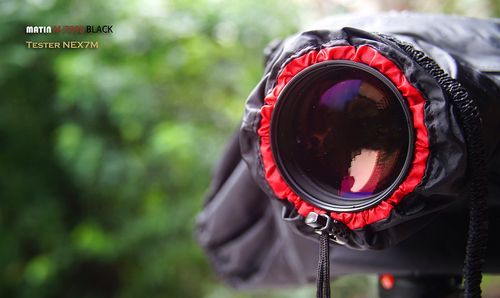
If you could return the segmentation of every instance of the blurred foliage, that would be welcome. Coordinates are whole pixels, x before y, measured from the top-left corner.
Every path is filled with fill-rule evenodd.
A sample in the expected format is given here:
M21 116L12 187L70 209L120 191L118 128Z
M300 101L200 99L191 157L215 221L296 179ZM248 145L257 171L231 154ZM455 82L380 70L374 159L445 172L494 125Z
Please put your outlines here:
M328 1L326 6L319 1L225 1L211 0L189 1L89 0L85 1L39 0L21 1L3 0L0 7L0 297L288 297L307 297L312 295L312 289L267 293L238 293L223 286L216 280L192 235L195 215L202 205L202 198L210 179L210 172L228 137L237 125L242 114L243 100L257 82L262 72L262 50L271 39L293 33L305 22L330 13L357 9L349 5L361 2ZM35 50L26 48L25 40L54 40L52 36L28 36L23 33L25 25L113 24L114 34L90 37L100 42L99 50ZM481 1L487 6L498 12L498 2ZM453 5L439 8L453 11Z

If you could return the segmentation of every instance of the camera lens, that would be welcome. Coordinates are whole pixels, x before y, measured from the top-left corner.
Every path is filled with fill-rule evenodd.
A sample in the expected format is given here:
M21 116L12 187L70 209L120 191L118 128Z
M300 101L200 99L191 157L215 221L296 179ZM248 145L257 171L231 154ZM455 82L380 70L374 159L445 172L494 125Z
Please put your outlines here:
M281 174L294 191L304 199L320 207L333 211L355 210L369 207L388 196L403 179L410 163L411 152L412 130L409 112L400 93L392 83L379 72L363 64L347 61L330 61L311 66L300 73L289 82L279 97L271 121L272 152Z

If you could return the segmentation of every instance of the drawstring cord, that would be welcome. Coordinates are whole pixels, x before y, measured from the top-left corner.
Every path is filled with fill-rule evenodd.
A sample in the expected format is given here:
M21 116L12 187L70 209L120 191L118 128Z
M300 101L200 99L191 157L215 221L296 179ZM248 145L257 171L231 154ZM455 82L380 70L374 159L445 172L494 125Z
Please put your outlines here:
M330 241L342 245L346 245L348 238L348 232L346 228L343 224L333 219L327 214L319 214L315 212L310 212L305 219L305 223L309 226L314 229L317 234L319 234L319 258L317 270L317 298L330 298L330 259L329 257Z
M463 272L464 282L464 293L466 298L480 298L481 294L482 266L484 262L487 247L488 235L488 203L486 198L487 192L487 184L485 150L481 130L481 120L478 108L475 102L461 85L441 69L437 63L409 44L398 40L394 37L380 34L384 38L393 42L409 55L424 69L435 78L437 82L446 92L455 108L459 111L458 117L463 129L468 153L468 164L471 180L468 186L468 194L470 207L469 212L469 228Z
M338 222L333 220L326 214L319 214L314 212L310 212L305 219L305 223L314 229L319 235L319 257L317 271L317 298L330 298L330 264L329 251L330 247L329 245L331 232L332 234L332 241L342 243L343 238L341 239L336 236L342 237L344 236L339 228L334 229L334 225Z
M329 233L323 230L319 237L319 258L317 272L317 298L330 298L330 273L329 266L330 268L329 251Z

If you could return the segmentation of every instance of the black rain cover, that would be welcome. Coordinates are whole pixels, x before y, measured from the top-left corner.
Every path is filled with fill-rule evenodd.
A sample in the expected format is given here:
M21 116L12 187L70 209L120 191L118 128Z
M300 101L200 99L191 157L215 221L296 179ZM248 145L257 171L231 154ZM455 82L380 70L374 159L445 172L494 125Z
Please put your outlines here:
M273 88L278 72L290 59L310 50L328 46L369 44L398 65L408 79L425 97L425 122L429 137L430 153L423 182L393 210L389 218L355 231L353 247L362 248L387 248L383 250L356 250L332 244L330 255L333 275L360 272L425 273L461 274L467 231L467 203L463 194L467 175L466 151L463 134L457 122L456 111L435 80L395 45L387 40L369 32L388 34L411 44L437 62L442 69L462 84L476 101L481 113L489 170L490 235L500 232L500 98L500 22L496 20L483 20L459 17L402 13L390 13L376 16L336 16L318 23L302 33L272 44L266 50L266 66L263 78L248 98L242 127L231 141L215 173L205 206L198 218L197 236L219 275L234 286L243 287L307 283L314 280L317 260L317 242L310 237L311 233L300 221L283 221L283 203L277 200L264 177L257 133L264 96ZM491 235L485 272L499 272L500 266L500 241Z

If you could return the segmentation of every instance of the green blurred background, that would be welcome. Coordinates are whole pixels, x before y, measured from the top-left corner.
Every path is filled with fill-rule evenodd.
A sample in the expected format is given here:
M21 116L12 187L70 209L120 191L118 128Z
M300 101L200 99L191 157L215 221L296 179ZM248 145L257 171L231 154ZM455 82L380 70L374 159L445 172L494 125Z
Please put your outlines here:
M229 136L242 116L244 99L258 81L262 71L262 50L270 40L293 33L305 24L327 15L352 11L373 12L390 9L456 13L482 17L500 15L499 0L417 1L358 1L354 0L310 1L301 0L283 1L153 0L87 1L36 0L24 1L2 0L0 7L0 297L313 297L313 288L238 293L226 287L214 275L193 236L195 216L202 206L202 198L210 180L211 170ZM84 36L100 42L98 50L38 50L26 48L26 40L71 40L75 36L29 36L24 34L25 25L58 25L113 24L114 35ZM373 275L341 279L334 284L335 297L373 297L375 281ZM491 277L485 281L486 292L493 293L498 285Z

